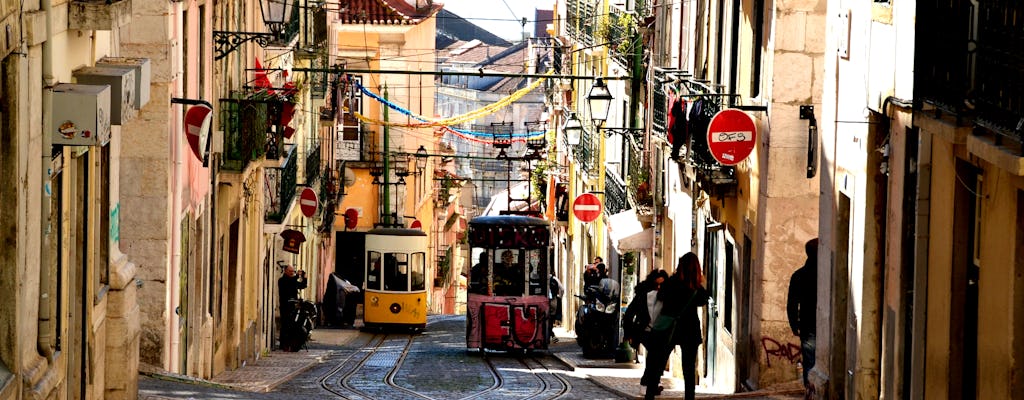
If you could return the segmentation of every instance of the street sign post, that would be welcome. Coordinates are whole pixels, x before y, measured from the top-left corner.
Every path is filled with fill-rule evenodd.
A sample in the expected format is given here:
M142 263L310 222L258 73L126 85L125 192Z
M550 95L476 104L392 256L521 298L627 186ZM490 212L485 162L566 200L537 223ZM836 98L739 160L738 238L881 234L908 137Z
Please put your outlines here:
M310 188L305 188L301 193L299 201L300 209L303 215L307 217L313 217L317 211L318 201L316 193Z
M587 223L594 221L600 216L603 210L603 205L599 198L595 195L591 193L584 193L577 196L572 205L572 211L575 217L582 222Z
M708 127L707 140L711 154L722 165L735 165L747 158L751 153L756 143L756 127L752 118L746 112L736 109L725 109L718 112L712 119Z

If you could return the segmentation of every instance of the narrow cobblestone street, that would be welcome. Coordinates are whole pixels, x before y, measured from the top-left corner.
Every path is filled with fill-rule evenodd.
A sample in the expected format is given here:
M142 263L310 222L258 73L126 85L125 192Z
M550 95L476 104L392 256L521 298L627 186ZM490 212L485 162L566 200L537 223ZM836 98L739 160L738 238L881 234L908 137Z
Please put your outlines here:
M150 370L140 380L140 398L153 400L174 399L451 399L606 399L643 398L639 378L643 364L617 364L610 360L588 360L582 358L572 337L564 337L547 352L519 355L467 352L464 343L465 319L459 316L431 317L427 330L421 334L363 332L352 329L318 329L307 349L296 353L273 352L267 356L236 370L223 373L208 382ZM730 395L699 393L700 398L798 399L798 387L784 387L771 392ZM663 379L667 391L659 398L681 398L682 382L667 377Z

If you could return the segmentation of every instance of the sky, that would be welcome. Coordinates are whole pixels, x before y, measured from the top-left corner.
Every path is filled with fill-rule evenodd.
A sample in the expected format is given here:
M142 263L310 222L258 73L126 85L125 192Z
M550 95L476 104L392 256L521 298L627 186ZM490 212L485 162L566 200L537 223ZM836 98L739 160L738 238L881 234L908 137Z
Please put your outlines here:
M436 0L443 4L445 9L507 40L521 40L523 29L521 22L522 18L527 18L526 30L532 33L535 14L535 9L553 9L554 0Z

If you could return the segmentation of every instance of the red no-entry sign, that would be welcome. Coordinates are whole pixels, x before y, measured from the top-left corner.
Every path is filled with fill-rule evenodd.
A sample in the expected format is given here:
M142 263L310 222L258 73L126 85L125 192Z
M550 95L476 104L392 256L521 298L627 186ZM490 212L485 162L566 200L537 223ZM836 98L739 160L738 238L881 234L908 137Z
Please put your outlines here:
M737 109L725 109L718 112L712 119L709 125L707 136L707 140L711 154L721 165L735 165L742 161L750 155L756 143L756 129L753 119L746 113Z
M316 193L310 188L306 188L300 193L299 203L301 212L307 217L313 217L317 211L318 201Z
M583 193L576 197L572 205L572 211L575 217L582 222L587 223L591 222L597 219L603 210L603 206L599 198L595 195L591 193Z

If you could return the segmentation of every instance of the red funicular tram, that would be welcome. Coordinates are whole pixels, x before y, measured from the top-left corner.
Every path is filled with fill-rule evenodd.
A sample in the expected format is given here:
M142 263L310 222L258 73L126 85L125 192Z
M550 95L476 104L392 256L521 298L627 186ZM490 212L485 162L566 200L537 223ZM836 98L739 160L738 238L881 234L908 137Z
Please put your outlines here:
M549 223L543 219L518 215L476 217L470 221L468 236L473 266L470 270L467 300L467 349L478 349L482 352L486 349L505 351L543 349L548 349L550 326L548 293L550 255L551 249Z

